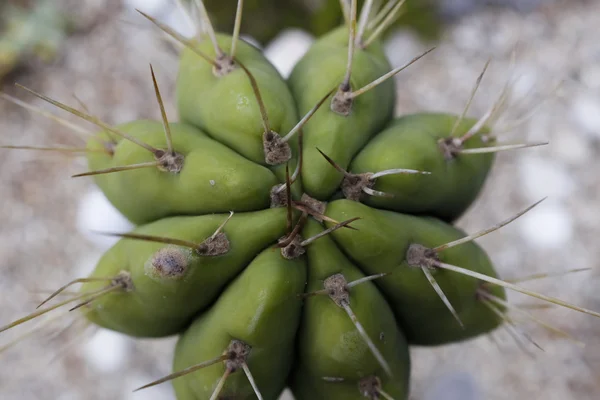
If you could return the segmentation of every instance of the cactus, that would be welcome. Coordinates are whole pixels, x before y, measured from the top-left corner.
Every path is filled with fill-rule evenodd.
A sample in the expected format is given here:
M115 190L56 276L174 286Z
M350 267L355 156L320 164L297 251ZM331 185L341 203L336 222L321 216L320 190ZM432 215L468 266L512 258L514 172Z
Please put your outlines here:
M325 34L339 25L342 20L339 10L339 0L293 0L283 3L276 0L245 0L245 11L246 17L242 24L243 31L262 43L266 43L284 29L295 28L303 29L317 36ZM406 0L402 12L398 17L394 26L399 27L407 27L426 39L433 39L439 37L443 22L439 14L439 5L437 0ZM237 0L204 0L216 28L221 31L231 31L234 25L231 15L235 13L237 6ZM360 8L366 1L359 0L358 4Z
M150 72L162 121L135 120L112 127L90 114L28 89L30 93L99 127L84 149L54 148L84 153L90 170L75 176L91 176L115 207L137 226L132 232L110 232L121 240L105 253L90 276L78 277L57 290L33 312L0 328L0 333L64 306L96 325L137 337L179 336L171 374L145 385L138 390L172 381L178 400L215 399L276 399L287 385L298 399L408 399L410 386L409 345L433 346L467 340L509 323L506 288L596 317L600 314L500 279L489 256L473 240L497 230L532 209L538 202L495 226L470 235L451 225L476 199L493 164L495 151L541 145L537 143L508 145L497 142L492 124L505 99L504 93L479 120L465 118L469 103L462 114L422 113L394 117L395 99L392 77L425 56L428 52L393 70L381 49L381 36L402 5L376 11L377 2L366 2L359 15L357 1L341 2L346 23L317 39L286 81L259 50L238 39L243 4L240 0L234 34L214 33L202 2L198 2L206 33L189 40L150 16L141 14L183 46L177 83L178 124L169 120L152 66ZM83 284L76 294L65 292L74 284ZM10 145L4 148L30 149L34 147ZM474 86L474 95L487 65Z

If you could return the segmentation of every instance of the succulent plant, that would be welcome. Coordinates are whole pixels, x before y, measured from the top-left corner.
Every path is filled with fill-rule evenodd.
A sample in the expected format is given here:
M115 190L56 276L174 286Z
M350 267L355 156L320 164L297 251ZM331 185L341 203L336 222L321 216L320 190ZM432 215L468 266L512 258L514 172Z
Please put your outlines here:
M537 203L493 227L468 235L452 225L478 197L498 151L539 145L498 143L492 126L505 98L503 94L480 119L465 118L468 106L462 114L428 113L394 116L395 90L392 77L425 56L429 50L398 69L390 67L379 40L402 6L378 9L368 0L358 16L356 0L342 4L346 23L318 38L286 81L257 48L238 39L243 4L240 0L233 35L214 32L201 1L199 9L207 33L188 39L146 14L141 14L183 45L177 82L177 104L180 122L169 122L152 66L151 76L163 121L135 120L112 127L89 114L27 89L31 93L100 127L85 149L56 148L60 151L80 151L87 156L90 171L76 176L91 176L115 207L138 227L128 233L108 233L121 239L106 252L90 276L77 278L57 290L33 313L0 328L0 333L65 305L97 325L136 337L179 336L171 374L139 389L172 381L178 400L207 399L275 399L289 385L297 399L407 399L410 386L409 345L433 346L456 342L483 335L508 322L505 288L598 317L600 314L501 280L485 251L472 241L509 223L534 207ZM55 298L73 284L83 284L79 292L57 302ZM474 86L474 94L486 68Z
M337 27L343 20L340 11L340 0L293 0L282 3L276 0L246 0L244 5L245 11L245 17L242 23L242 30L260 42L265 43L272 39L284 29L294 28L305 30L316 36L320 36ZM426 39L433 39L439 36L443 22L439 12L438 0L405 0L401 13L394 24L395 27L407 27ZM237 0L205 0L211 19L219 31L228 32L232 30L234 25L231 15L235 13L237 6ZM374 0L375 5L392 7L396 1ZM359 8L369 1L359 0L358 4Z

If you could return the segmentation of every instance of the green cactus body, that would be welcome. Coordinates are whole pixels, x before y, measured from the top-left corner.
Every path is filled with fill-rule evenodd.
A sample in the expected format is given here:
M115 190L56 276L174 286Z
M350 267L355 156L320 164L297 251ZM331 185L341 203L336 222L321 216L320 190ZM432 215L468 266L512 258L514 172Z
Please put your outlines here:
M261 210L269 206L271 189L279 181L269 169L251 162L220 143L208 137L194 127L183 124L171 124L173 149L184 157L180 172L165 171L155 167L95 176L95 181L115 207L134 223L144 223L168 216L202 214L216 212ZM89 168L95 170L156 161L154 155L146 149L128 140L116 137L117 142L111 155L100 152L88 152ZM165 150L166 146L162 123L142 120L120 125L120 130L158 149ZM89 140L89 149L102 150L109 141L105 132Z
M326 161L317 148L326 154L343 168L348 166L352 158L360 148L392 118L395 99L394 81L387 81L368 92L354 99L350 113L346 116L338 114L330 109L327 103L320 108L304 128L304 161L302 173L303 187L308 194L321 200L326 200L335 192L342 180L342 175ZM297 102L299 114L304 114L309 110L329 91L335 89L342 83L346 70L348 54L348 28L339 28L317 40L295 67L288 81L293 95ZM354 54L350 85L352 90L358 90L388 72L391 68L379 43L373 43L366 49L357 48Z
M430 172L430 175L412 174L387 175L377 178L374 189L387 193L390 197L363 196L362 201L371 206L408 213L432 215L451 222L461 216L477 197L493 164L494 154L472 154L447 157L440 141L449 137L457 118L453 115L437 113L420 113L397 118L384 130L375 136L354 158L350 167L351 172L357 174L382 171L400 168ZM486 128L479 134L464 142L465 149L486 147L495 144L494 140L488 138ZM477 121L464 118L452 136L459 137L465 134Z
M407 397L410 364L407 344L397 325L391 309L373 282L364 282L348 290L349 296L348 305L389 366L390 377L370 351L367 344L344 309L327 295L319 295L306 298L304 308L298 343L298 371L294 372L292 389L299 400L315 398L348 399L360 398L359 381L375 375L381 380L387 392L393 395L394 399L401 400ZM308 246L307 251L309 270L307 293L322 290L327 279L340 274L349 282L365 277L359 269L350 262L338 248L331 238L323 237ZM311 237L323 231L322 227L314 221L309 221L304 231L304 236ZM317 388L325 388L325 391L312 389L304 381L311 381ZM344 383L326 381L322 378L343 379Z
M315 377L303 370L295 373L293 377L293 381L294 395L296 400L364 400L383 398L379 393L381 389L387 394L391 395L394 400L407 398L391 383L383 384L379 378L374 376L370 376L357 380L331 380Z
M376 282L390 303L410 344L435 345L471 338L496 328L503 321L478 300L477 291L482 285L478 280L449 271L433 270L433 275L465 325L463 330L432 287L421 269L407 263L407 254L411 243L431 248L465 237L461 231L439 220L374 209L360 203L347 200L338 200L328 204L327 215L332 218L342 220L352 217L362 217L352 225L359 231L337 230L332 235L344 252L368 274L392 273ZM441 261L495 277L496 273L488 257L479 246L471 242L446 250L438 255ZM504 290L499 288L489 288L494 295L504 299Z
M219 356L227 349L232 340L238 340L251 347L246 362L264 399L276 399L285 386L287 375L292 366L296 332L300 319L302 303L298 297L304 290L306 279L306 261L302 258L291 260L284 259L278 248L270 248L261 252L225 290L214 305L191 325L179 340L175 353L174 370L177 371ZM227 364L219 363L173 381L178 400L193 400L208 399L227 368ZM243 371L239 368L228 377L219 398L233 398L246 399L255 398L253 389Z
M190 248L123 238L102 257L92 277L112 277L125 270L131 275L132 290L122 293L113 293L94 302L86 314L87 318L102 326L134 336L153 337L170 335L179 332L189 323L191 318L214 300L226 284L231 280L262 250L273 243L285 233L286 222L285 209L270 209L261 211L234 215L222 230L229 242L229 249L222 255L200 255ZM159 220L136 229L135 234L155 235L201 243L211 236L228 215L223 214L192 217L175 217ZM102 288L105 282L91 282L81 287L84 293Z
M186 47L182 52L177 83L177 99L180 116L183 121L199 127L213 137L256 163L266 165L263 144L264 129L262 124L261 113L248 78L244 71L238 67L220 78L214 75L213 66ZM238 41L236 57L252 74L257 81L265 106L271 129L283 136L293 128L297 121L295 104L285 81L259 50L242 41ZM211 57L216 56L210 40L202 40L196 47ZM227 35L218 35L218 43L226 54L231 46L231 37Z

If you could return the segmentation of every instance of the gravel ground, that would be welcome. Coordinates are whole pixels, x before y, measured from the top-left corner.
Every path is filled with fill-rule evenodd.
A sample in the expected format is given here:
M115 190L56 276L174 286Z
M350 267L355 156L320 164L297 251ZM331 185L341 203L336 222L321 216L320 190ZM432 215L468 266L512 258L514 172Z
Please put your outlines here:
M500 154L482 196L458 225L470 232L492 225L545 196L550 196L542 205L512 225L479 240L488 251L503 278L516 278L535 273L590 267L591 271L526 283L526 287L600 311L600 276L595 260L599 259L600 216L598 212L600 156L600 4L596 2L563 1L526 15L507 10L482 11L467 17L449 30L436 51L397 78L399 98L397 113L430 110L461 112L474 82L489 56L494 59L468 114L481 116L492 105L509 76L521 78L512 86L516 100L497 126L506 142L550 141L548 146ZM67 178L86 169L82 160L62 155L0 150L0 321L10 321L30 311L47 292L90 270L107 244L100 242L86 231L108 215L89 204L99 200L89 180ZM436 348L413 348L413 399L418 400L488 399L495 400L537 398L551 400L600 398L600 320L556 307L532 312L587 344L585 349L529 322L521 326L546 352L527 344L526 352L504 331L460 344ZM125 11L114 1L105 0L57 1L79 14L79 23L92 29L69 38L64 55L53 65L40 66L17 78L20 83L74 105L74 94L105 122L116 123L140 117L159 117L147 66L152 61L167 105L167 115L176 116L171 96L176 68L175 54L135 14ZM0 398L26 400L173 399L169 384L133 394L131 390L169 372L174 339L134 341L106 331L83 330L81 322L62 319L0 354ZM0 129L3 133L2 143L38 145L81 145L81 140L59 125L3 101L0 105ZM396 34L388 46L393 63L401 65L428 46L408 33ZM543 99L547 99L531 119L511 130L506 129ZM30 329L25 326L2 334L0 347ZM52 109L8 85L3 90L42 107ZM523 296L509 295L514 304L539 304ZM512 76L509 67L515 45L517 50ZM562 80L560 90L552 90Z

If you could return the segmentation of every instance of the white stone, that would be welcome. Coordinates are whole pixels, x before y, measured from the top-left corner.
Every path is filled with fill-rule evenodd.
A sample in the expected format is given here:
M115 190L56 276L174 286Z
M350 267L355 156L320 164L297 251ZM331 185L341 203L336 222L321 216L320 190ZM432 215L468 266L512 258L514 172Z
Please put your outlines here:
M88 252L84 257L80 258L75 266L76 272L72 275L78 277L82 277L89 276L93 272L104 253L103 249L98 251Z
M548 159L538 156L522 156L519 165L519 169L521 185L521 193L530 201L536 201L547 196L554 200L567 198L571 196L575 188L574 177L570 175L568 169L561 163L555 160Z
M185 15L183 10L178 7L173 7L166 17L165 22L168 26L172 28L180 34L186 37L193 37L196 33L196 28L192 20Z
M482 41L487 41L488 37L482 36L481 32L475 24L466 22L468 23L458 25L449 32L452 36L452 42L462 51L481 51L482 47Z
M394 69L405 64L412 59L422 53L423 53L424 49L423 45L418 38L413 32L406 30L397 30L384 42L384 49L387 57ZM427 59L419 60L413 67L418 68L418 63L423 63L427 62Z
M103 373L111 373L119 371L124 365L128 357L129 349L129 341L132 340L119 333L105 329L100 329L84 344L84 356L86 361L95 369Z
M465 372L456 372L444 375L432 382L424 394L423 399L426 400L481 400L482 398L479 387L471 375Z
M593 90L600 90L600 65L590 63L582 69L580 75L580 79L583 85Z
M597 96L587 93L578 96L574 99L571 108L571 114L574 122L590 136L596 139L600 139L600 96Z
M559 129L557 135L554 135L549 145L552 149L552 152L564 161L574 165L580 165L593 156L593 150L589 145L588 141L581 133L574 130L569 127L565 127L564 129Z
M573 235L573 220L571 215L564 206L556 202L550 202L547 204L543 204L521 217L518 225L520 228L522 236L531 246L540 249L554 249L563 246L569 242Z
M119 240L119 238L98 234L91 231L106 232L126 232L132 229L134 225L129 221L113 206L99 189L95 188L85 194L80 201L77 219L77 226L79 231L89 240L101 249L108 249Z
M536 89L539 89L538 75L535 66L521 64L516 67L514 72L512 73L513 77L513 82L511 89L513 98L518 99L524 98L525 102L532 100L531 96Z
M163 8L169 4L169 0L125 0L125 5L133 10L138 9L142 11L151 15L159 12Z
M284 78L287 78L300 58L304 55L314 40L312 36L302 30L294 29L290 29L282 32L267 45L264 51L266 57L274 65Z

